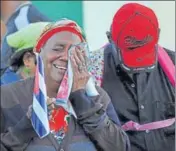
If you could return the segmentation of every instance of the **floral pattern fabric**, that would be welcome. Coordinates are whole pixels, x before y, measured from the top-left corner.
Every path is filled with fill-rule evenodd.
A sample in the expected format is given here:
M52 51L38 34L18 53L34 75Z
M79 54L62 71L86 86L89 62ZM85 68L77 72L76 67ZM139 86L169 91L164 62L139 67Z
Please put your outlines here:
M97 85L101 87L102 85L103 76L104 68L104 47L101 48L97 50L93 51L90 52L90 63L91 61L90 71L93 76L95 81Z

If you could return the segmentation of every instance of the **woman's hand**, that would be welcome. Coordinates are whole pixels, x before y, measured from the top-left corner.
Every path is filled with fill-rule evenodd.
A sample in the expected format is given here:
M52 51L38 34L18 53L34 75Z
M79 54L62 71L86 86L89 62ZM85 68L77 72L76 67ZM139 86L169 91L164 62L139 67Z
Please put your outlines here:
M54 109L58 107L55 105L56 99L54 98L47 98L47 105L49 113L49 117L51 117L51 113L52 114ZM32 112L32 106L31 104L28 108L27 114L26 114L29 120L30 118L31 120Z
M90 77L90 74L88 73L87 66L85 51L81 51L79 47L74 47L76 48L72 51L71 56L71 62L73 70L73 81L72 92L82 89L85 89L87 83Z

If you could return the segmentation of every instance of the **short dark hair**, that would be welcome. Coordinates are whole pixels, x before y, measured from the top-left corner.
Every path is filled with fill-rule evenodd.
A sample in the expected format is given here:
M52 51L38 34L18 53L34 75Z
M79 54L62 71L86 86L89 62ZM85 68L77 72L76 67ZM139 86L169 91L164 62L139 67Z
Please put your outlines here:
M20 67L24 65L23 60L23 58L24 54L28 52L32 54L32 55L36 55L33 53L33 48L26 48L28 49L24 49L19 52L14 53L10 59L9 62L9 66L15 71L17 71Z

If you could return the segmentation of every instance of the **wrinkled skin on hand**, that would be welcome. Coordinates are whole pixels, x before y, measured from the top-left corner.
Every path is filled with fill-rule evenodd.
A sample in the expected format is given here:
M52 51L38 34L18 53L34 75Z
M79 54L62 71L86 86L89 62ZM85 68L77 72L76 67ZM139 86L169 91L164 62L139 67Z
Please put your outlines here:
M87 63L85 51L81 51L80 49L82 48L79 47L74 47L76 48L72 51L71 56L71 62L73 70L73 81L72 92L74 92L81 89L85 89L87 83L90 77L90 75L87 68Z

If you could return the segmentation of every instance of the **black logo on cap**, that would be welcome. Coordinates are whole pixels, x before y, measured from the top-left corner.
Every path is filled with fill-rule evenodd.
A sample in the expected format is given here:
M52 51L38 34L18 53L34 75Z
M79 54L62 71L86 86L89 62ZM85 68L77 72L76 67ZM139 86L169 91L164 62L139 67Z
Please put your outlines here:
M153 37L149 35L147 35L144 39L140 40L136 39L135 37L129 36L125 37L125 44L128 46L126 47L130 50L133 50L137 48L141 47L152 41Z

